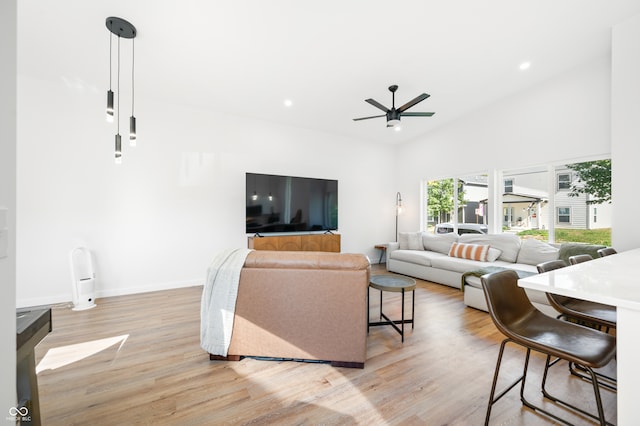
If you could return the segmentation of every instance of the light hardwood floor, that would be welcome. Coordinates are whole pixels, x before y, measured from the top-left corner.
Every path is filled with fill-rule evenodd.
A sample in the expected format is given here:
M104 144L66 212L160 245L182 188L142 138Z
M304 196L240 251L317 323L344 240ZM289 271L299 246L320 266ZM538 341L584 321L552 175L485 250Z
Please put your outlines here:
M403 345L398 334L389 327L372 327L368 337L367 361L364 369L335 368L326 364L244 359L239 362L211 361L199 345L200 298L202 287L196 287L100 299L96 308L78 312L71 311L67 305L53 308L53 331L36 348L41 409L44 425L90 424L96 425L147 424L203 425L228 424L327 425L359 424L366 425L404 424L415 425L482 425L501 336L487 313L463 306L462 292L448 287L417 280L415 330L409 329ZM527 425L552 424L549 420L523 407L515 388L494 406L491 424ZM595 412L591 385L569 375L566 364L553 367L548 387ZM543 401L539 390L542 356L534 356L526 396L578 424L595 424ZM510 345L504 358L499 388L511 382L521 373L524 351ZM602 394L609 422L616 422L616 394L604 390ZM385 293L384 307L387 314L399 315L400 295ZM377 311L376 290L372 290L372 317ZM378 264L373 266L373 273L386 273Z

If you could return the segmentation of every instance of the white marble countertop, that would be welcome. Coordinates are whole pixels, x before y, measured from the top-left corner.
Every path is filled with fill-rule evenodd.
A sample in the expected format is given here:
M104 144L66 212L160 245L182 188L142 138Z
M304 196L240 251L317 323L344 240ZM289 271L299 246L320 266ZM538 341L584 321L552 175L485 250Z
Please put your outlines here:
M573 297L625 308L640 311L640 248L627 251L552 271L519 279L519 286L556 294Z

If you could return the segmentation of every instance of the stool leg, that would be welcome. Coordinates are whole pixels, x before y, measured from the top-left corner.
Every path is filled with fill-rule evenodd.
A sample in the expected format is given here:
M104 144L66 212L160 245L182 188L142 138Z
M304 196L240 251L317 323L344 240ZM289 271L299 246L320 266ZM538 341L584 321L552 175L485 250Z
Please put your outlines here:
M505 339L501 344L497 361L488 404L487 411L485 419L485 426L488 426L492 407L492 405L498 401L516 385L523 380L523 376L522 376L511 384L501 392L498 396L494 398L498 378L502 359L506 344L513 340L509 339ZM528 360L529 350L527 353L527 362ZM526 373L526 362L525 364L525 375Z
M546 389L546 380L549 367L555 363L550 363L550 356L547 357L542 383L542 392L544 397L554 402L562 405L599 421L602 426L608 424L605 419L599 388L599 383L597 379L596 374L593 369L585 366L580 366L583 368L590 374L598 411L598 416L595 415L567 402L560 399L550 394ZM531 407L561 421L563 420L537 407Z
M405 320L404 316L405 308L404 306L405 302L405 292L403 287L402 292L402 300L401 319L401 331L402 329L401 336L401 341L404 342L404 324Z
M415 319L414 321L415 315L415 290L413 290L412 293L412 329L414 329Z

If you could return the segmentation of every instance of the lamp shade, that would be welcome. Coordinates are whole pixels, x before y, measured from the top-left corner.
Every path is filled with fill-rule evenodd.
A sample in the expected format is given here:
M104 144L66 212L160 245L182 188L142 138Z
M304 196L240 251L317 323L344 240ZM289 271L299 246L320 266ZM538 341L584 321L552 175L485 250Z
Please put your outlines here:
M133 115L130 118L130 133L129 131L130 146L136 146L137 139L136 128L136 119Z

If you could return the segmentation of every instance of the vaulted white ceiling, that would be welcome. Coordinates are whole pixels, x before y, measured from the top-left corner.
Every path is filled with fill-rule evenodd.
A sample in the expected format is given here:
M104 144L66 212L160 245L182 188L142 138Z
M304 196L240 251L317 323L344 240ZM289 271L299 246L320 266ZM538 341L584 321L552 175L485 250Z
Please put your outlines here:
M262 119L382 143L397 143L417 138L443 124L550 77L610 53L611 27L640 12L640 0L486 0L405 0L401 1L347 0L304 1L300 0L246 1L167 0L19 0L18 5L18 74L103 94L108 88L109 33L104 22L109 15L124 18L136 26L139 34L135 41L137 106L144 97L207 108L214 114L220 112ZM432 118L403 117L401 132L386 128L384 118L355 122L351 118L380 114L379 110L363 101L370 97L389 107L392 102L388 87L397 83L396 107L425 92L432 96L410 110L436 112ZM130 45L123 42L123 66L129 62ZM528 60L532 66L524 72L518 66ZM291 99L292 107L284 107L284 99Z

